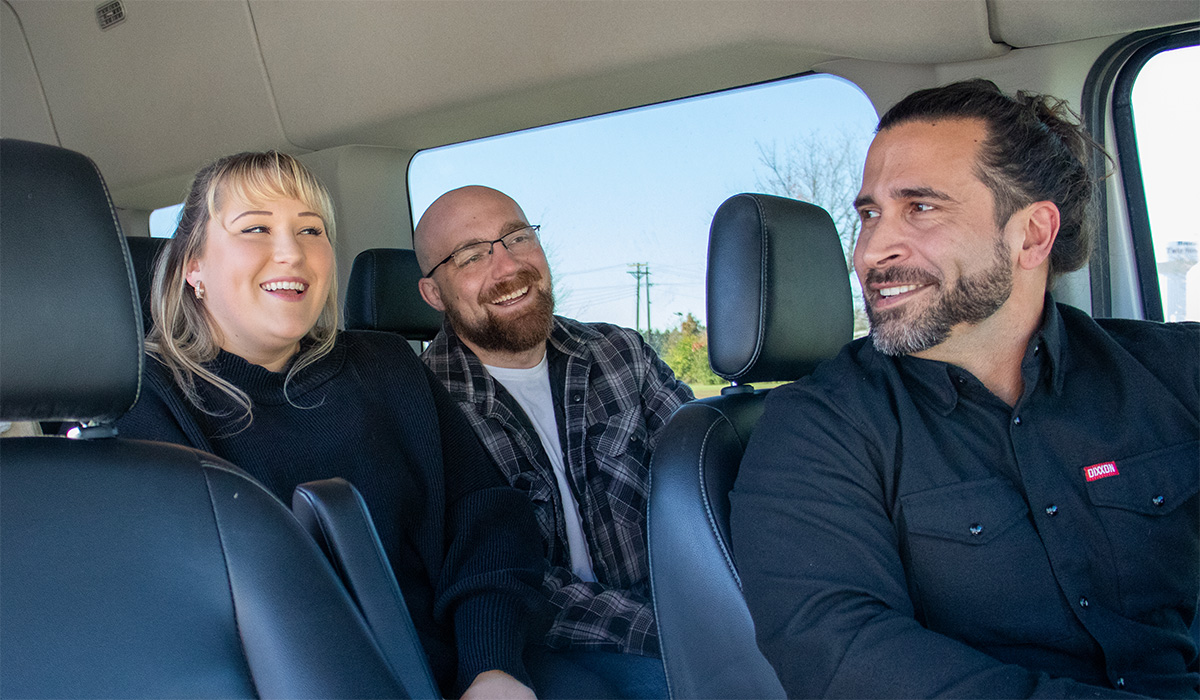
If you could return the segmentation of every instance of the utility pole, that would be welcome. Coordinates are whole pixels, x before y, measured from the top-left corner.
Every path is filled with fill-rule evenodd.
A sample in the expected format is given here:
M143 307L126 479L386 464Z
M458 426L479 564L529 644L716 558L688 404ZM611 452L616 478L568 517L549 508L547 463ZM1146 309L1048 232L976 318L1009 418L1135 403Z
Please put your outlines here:
M642 334L642 263L630 263L625 267L636 268L635 270L629 270L629 274L632 275L637 282L637 293L634 298L634 330Z
M647 326L646 339L649 340L652 329L650 311L651 304L650 297L650 287L651 287L649 266L648 262L644 264L644 273L646 281L646 306Z
M650 327L650 298L649 291L650 287L648 263L631 263L626 266L636 268L627 272L634 277L637 283L635 301L635 330L641 333L640 320L642 279L646 278L646 304L647 326L647 336L649 335Z

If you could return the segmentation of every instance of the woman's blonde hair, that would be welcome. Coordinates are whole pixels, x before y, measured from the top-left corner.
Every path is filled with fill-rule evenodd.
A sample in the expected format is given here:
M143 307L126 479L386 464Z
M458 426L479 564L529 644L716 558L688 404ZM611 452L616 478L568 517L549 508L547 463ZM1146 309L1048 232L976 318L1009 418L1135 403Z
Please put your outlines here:
M252 401L244 391L202 366L216 358L220 350L214 320L186 282L187 264L203 254L208 222L217 217L223 204L230 196L249 202L295 198L320 216L332 247L335 240L334 214L330 194L315 176L293 157L273 150L265 152L246 152L221 158L198 171L186 199L175 234L155 264L151 298L153 326L146 340L146 349L168 369L190 403L213 416L221 413L203 405L196 388L197 377L213 385L243 409L244 430L252 418ZM289 370L284 387L300 371L330 352L336 339L338 320L336 262L332 282L319 318L301 342L301 350Z

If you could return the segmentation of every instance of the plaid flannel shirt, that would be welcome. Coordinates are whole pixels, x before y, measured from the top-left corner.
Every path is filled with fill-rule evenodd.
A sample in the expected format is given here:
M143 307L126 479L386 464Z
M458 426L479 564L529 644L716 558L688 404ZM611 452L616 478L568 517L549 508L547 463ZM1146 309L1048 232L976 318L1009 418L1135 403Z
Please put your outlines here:
M552 368L565 360L565 385L551 388L557 402L561 401L560 430L568 479L577 498L597 582L583 582L571 570L559 489L540 439L519 405L486 371L479 360L446 325L421 356L463 410L479 438L514 487L526 493L533 503L550 565L543 587L558 612L545 641L549 647L611 651L659 657L657 629L650 600L648 559L645 524L650 456L665 422L678 406L694 397L689 387L681 382L635 331L607 324L587 324L556 316L548 346Z

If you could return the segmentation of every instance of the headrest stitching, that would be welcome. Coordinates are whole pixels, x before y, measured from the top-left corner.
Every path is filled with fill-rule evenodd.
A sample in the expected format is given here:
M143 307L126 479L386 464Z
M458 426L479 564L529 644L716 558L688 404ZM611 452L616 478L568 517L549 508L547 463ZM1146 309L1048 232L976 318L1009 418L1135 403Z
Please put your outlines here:
M750 372L762 354L765 343L765 328L767 281L769 266L767 262L770 254L765 213L760 199L753 195L748 195L758 211L760 240L762 245L762 254L760 258L760 269L758 303L758 322L755 337L754 349L750 358L740 371L736 373L735 378L740 378Z
M707 446L710 438L717 427L728 420L722 412L721 416L722 420L712 422L707 429L698 454L698 480L701 491L701 501L704 506L708 523L728 568L739 590L742 590L742 584L733 559L720 534L720 529L717 525L715 516L710 505L707 484L704 473L705 456L707 452Z
M131 305L134 311L135 317L141 317L141 303L138 297L135 276L122 229L106 183L98 167L92 159L81 155L92 168L104 194L118 239L118 243L125 254L122 256L125 266ZM131 410L141 396L144 356L144 352L138 352L136 359L137 380L135 394L132 402L124 411ZM143 326L147 320L142 319Z
M372 251L369 256L370 266L369 279L366 287L369 291L369 300L371 313L370 318L371 327L375 330L380 330L381 321L379 317L378 304L378 299L381 294L378 288L379 283L378 260L379 255L376 251Z

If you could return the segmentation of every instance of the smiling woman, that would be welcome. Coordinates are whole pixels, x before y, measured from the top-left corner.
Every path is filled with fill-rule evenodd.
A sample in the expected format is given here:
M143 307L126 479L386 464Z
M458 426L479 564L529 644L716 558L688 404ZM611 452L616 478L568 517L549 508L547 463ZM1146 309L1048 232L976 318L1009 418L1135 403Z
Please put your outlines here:
M475 682L489 686L485 693L511 698L528 692L521 654L527 630L536 629L546 602L540 591L542 560L530 505L519 492L507 488L447 393L399 335L338 330L333 211L326 188L296 159L273 151L226 156L200 171L185 203L178 229L157 266L152 295L153 329L148 340L142 395L133 409L116 423L122 436L182 444L218 455L244 469L284 502L300 483L341 477L361 492L443 694L456 697ZM452 610L435 619L434 610Z
M147 349L167 368L190 402L201 408L195 389L195 378L201 378L226 392L250 417L250 401L244 392L203 367L223 349L275 372L296 356L288 377L328 354L334 341L338 318L333 251L334 215L328 192L304 166L291 157L274 151L226 156L199 170L185 203L176 233L155 271L151 308L154 325L147 339Z
M251 203L229 192L220 213L207 222L202 253L187 262L185 277L216 327L221 347L276 372L299 350L299 341L314 326L331 291L334 266L333 249L322 225L322 217L296 199L273 199Z

